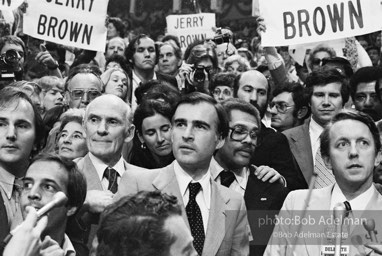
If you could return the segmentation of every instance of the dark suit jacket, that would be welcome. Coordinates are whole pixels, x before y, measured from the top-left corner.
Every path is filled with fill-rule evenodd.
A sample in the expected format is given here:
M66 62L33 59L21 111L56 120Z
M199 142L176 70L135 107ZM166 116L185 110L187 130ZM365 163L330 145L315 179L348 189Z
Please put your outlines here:
M1 194L2 193L0 190L0 244L8 234L10 231L8 223L8 219L6 209L4 203L3 198ZM2 255L3 249L0 245L0 255Z
M307 184L309 184L311 178L314 171L313 157L309 132L309 124L310 118L304 122L304 125L299 126L286 130L283 132L286 136L292 153L300 171L303 175Z
M230 256L247 255L249 251L248 223L244 200L240 195L216 183L211 180L211 202L209 220L207 227L206 236L202 256ZM174 170L174 162L170 165L161 169L147 170L130 170L124 174L120 183L118 192L115 197L116 200L123 196L133 194L143 190L147 190L151 191L156 190L178 197L178 202L182 208L182 216L189 228L188 219L186 215L182 197Z
M264 182L258 179L254 173L256 168L254 166L250 166L250 172L245 190L244 197L248 215L248 219L251 229L253 240L250 244L250 256L262 256L264 252L270 236L273 230L274 225L263 225L259 227L258 223L260 219L270 218L274 218L274 216L281 208L285 198L289 192L289 189L285 187L280 183L274 183ZM211 177L216 181L221 170L216 170L214 165L211 165Z
M289 146L288 141L284 134L277 132L270 128L265 127L262 123L260 137L261 144L257 146L254 154L251 160L251 164L258 166L265 165L275 169L277 171L286 179L288 188L292 190L307 188L308 186L296 164L290 149Z

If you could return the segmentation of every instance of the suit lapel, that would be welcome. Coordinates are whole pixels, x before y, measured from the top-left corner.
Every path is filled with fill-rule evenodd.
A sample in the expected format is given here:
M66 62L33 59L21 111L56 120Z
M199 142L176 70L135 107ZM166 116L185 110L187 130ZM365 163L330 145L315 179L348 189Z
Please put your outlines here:
M203 256L212 255L216 255L217 252L223 240L225 233L225 229L226 225L228 226L233 223L226 223L226 204L228 203L228 199L224 198L216 183L211 180L211 204L210 208L209 219L207 227L206 237L203 249Z
M291 136L295 148L293 153L296 155L296 161L297 161L303 175L308 184L312 176L314 169L312 152L309 131L309 122L305 122L300 128L300 132L296 133Z
M177 181L175 174L174 167L174 161L173 163L166 167L162 169L161 170L158 175L153 181L152 184L155 189L159 190L164 193L175 196L178 200L178 204L180 204L182 209L182 216L186 223L189 229L191 229L190 228L187 216L185 211L185 207L183 201L183 197L180 191L178 182Z
M87 190L103 190L103 187L96 170L90 159L90 158L88 154L84 157L83 162L83 166L82 170L85 175L87 182Z

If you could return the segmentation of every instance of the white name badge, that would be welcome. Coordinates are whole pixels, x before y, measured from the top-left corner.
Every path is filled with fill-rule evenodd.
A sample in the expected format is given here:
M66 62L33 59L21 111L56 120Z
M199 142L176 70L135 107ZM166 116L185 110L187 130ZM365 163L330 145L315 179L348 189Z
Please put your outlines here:
M320 255L323 256L333 256L335 253L335 246L333 245L324 245L321 247L321 251ZM341 256L348 256L350 251L350 250L349 246L347 246L343 245L342 247L341 245Z

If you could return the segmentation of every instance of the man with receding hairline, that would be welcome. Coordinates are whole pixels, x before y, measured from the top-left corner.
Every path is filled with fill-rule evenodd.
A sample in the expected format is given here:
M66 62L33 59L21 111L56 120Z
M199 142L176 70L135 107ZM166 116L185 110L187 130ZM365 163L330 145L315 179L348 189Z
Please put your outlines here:
M117 191L120 180L125 171L132 168L138 168L127 163L122 156L122 148L124 143L131 141L134 135L134 125L132 125L130 118L131 114L131 110L127 103L115 95L108 94L99 97L90 102L86 109L83 124L86 135L86 140L89 153L82 158L76 161L80 171L84 173L87 181L88 190L87 195L82 212L81 220L87 225L98 223L98 214L102 212L106 206L112 202L114 195ZM93 231L90 239L94 234Z

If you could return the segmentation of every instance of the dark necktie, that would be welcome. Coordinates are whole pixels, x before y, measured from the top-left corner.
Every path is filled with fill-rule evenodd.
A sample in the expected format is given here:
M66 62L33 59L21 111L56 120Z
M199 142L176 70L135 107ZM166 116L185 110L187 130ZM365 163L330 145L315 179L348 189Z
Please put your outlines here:
M346 209L346 213L345 216L348 217L352 210L350 203L347 201L345 201L344 204Z
M229 171L226 171L224 170L220 172L220 175L221 185L228 187L230 187L230 186L233 182L235 180L235 176L233 172Z
M200 183L189 183L189 201L186 207L186 212L191 229L191 233L194 239L193 243L195 248L199 255L202 255L202 253L205 237L202 215L201 216L201 211L196 201L196 196L201 188L201 187Z
M108 167L105 169L104 176L108 181L109 182L108 189L109 190L114 194L116 193L118 189L118 185L117 180L118 175L117 171L110 167Z

